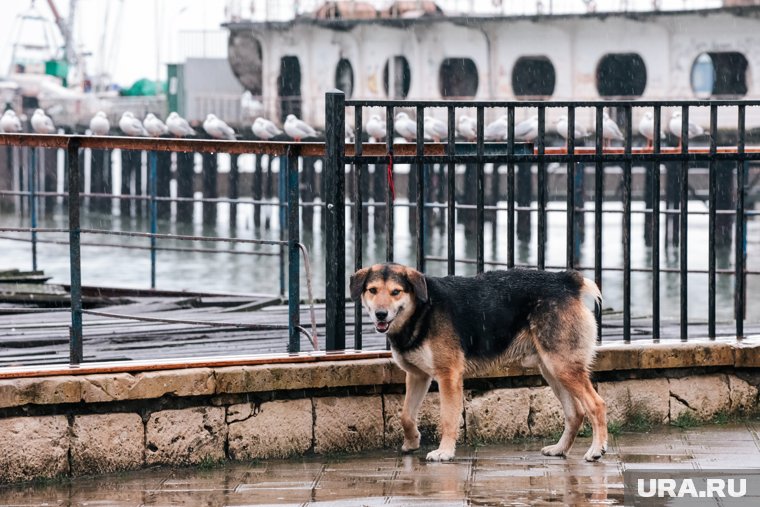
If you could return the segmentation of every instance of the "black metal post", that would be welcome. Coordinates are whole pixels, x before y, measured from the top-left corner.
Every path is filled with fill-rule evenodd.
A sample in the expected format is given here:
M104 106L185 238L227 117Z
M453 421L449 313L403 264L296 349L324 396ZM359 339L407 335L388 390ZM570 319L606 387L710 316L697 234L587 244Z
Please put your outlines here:
M363 267L363 246L364 216L363 201L365 193L363 187L363 164L359 163L354 164L354 225L354 269L357 271ZM360 350L363 348L362 341L362 315L363 309L360 301L356 301L354 308L354 350ZM363 147L361 135L357 135L361 132L361 126L363 125L362 114L362 107L355 107L355 114L354 123L359 131L355 137L355 152L357 156L361 156Z
M231 233L234 237L237 226L237 200L239 197L239 191L238 187L239 181L239 170L238 166L239 154L232 154L230 157L230 164L229 181L228 196L233 202L230 203L229 212L229 221Z
M688 160L684 159L681 164L680 181L680 198L679 243L680 255L679 259L680 282L680 339L684 342L688 340L688 244L687 238L688 228L688 200L689 180L688 176L689 164ZM689 138L689 106L682 106L681 152L684 156L688 154Z
M545 269L545 253L547 234L547 215L546 211L547 197L546 165L543 160L543 156L545 152L545 109L543 106L538 108L538 134L536 146L538 154L540 158L537 167L537 192L538 214L537 238L538 242L537 249L537 266L539 270Z
M515 154L514 137L514 106L507 107L507 118L508 132L507 136L508 150L507 189L507 196L508 210L507 225L508 247L507 260L508 268L513 268L515 264L515 168L515 164L513 158Z
M595 248L594 262L595 282L601 291L602 287L602 212L604 185L604 166L602 161L603 149L603 107L596 106L595 141L596 145L595 149L597 158L596 162L595 185L595 206L594 210ZM602 307L597 303L596 306L597 328L597 341L601 343L602 337Z
M448 106L447 110L448 118L448 124L447 155L449 159L447 170L447 275L455 275L455 243L456 213L455 209L456 201L456 165L452 158L454 156L455 140L455 110L453 106Z
M288 236L288 295L289 317L289 338L288 353L300 353L300 334L298 328L300 324L300 254L298 245L300 241L299 212L299 177L298 158L290 147L287 157L287 176Z
M417 129L416 150L417 160L415 165L416 175L416 220L415 224L416 238L416 266L418 271L425 272L425 207L425 166L423 161L424 155L424 108L418 105L416 124ZM409 198L411 202L411 194Z
M709 201L708 208L709 213L708 234L708 335L711 339L715 340L716 324L716 240L715 236L716 230L716 163L715 156L717 152L717 105L714 104L710 106L710 150L708 196Z
M476 134L477 150L477 158L476 169L477 173L476 184L476 272L481 274L484 270L484 222L485 218L484 213L484 164L483 160L484 152L484 108L480 105L476 111L477 130Z
M745 174L746 170L744 157L745 151L746 115L746 109L744 105L740 105L738 109L738 145L737 149L739 157L737 164L737 189L735 230L735 292L734 297L735 307L736 335L737 339L744 338L743 321L745 317L746 263L746 234L744 210L745 200Z
M344 149L345 95L337 90L326 93L325 113L326 127L326 155L323 174L325 178L326 203L326 350L345 350L345 292L346 288L345 269L345 192ZM392 121L388 133L389 142L392 146L393 130ZM389 229L388 235L392 236Z
M386 204L386 211L385 215L386 219L386 262L393 262L394 258L394 197L391 188L393 175L392 171L388 171L386 182L385 200ZM393 158L394 120L394 107L386 107L386 127L387 137L386 135L387 150L389 158L388 164L391 166Z
M69 234L70 276L71 319L70 336L70 365L79 365L83 360L83 347L81 283L80 220L80 184L79 161L79 139L75 137L70 137L67 149L68 178Z
M566 233L566 269L573 269L575 266L575 173L575 163L574 159L575 149L575 107L568 107L567 124L567 153L569 157L566 168L567 174L566 203L566 214L567 218Z
M625 112L624 152L626 156L623 167L623 255L624 259L623 274L623 337L625 343L630 343L631 337L631 215L631 198L632 170L630 157L632 150L632 111L631 106L626 106L624 110Z
M652 204L652 313L652 333L654 341L659 341L660 335L660 171L661 167L659 161L654 161L652 169L652 191L653 195ZM654 121L653 154L658 155L661 150L661 107L656 105L653 109Z

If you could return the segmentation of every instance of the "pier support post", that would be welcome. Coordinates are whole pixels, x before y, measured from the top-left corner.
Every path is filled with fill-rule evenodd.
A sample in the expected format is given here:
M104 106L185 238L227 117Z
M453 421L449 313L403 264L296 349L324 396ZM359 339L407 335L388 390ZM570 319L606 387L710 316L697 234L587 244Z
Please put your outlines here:
M218 168L217 155L210 153L203 153L202 158L203 162L202 166L203 182L203 199L214 199L218 198L217 178ZM203 213L203 224L214 224L216 221L217 203L204 202L202 207Z
M324 166L326 205L326 234L326 350L345 350L345 296L346 286L345 263L345 173L343 159L344 147L345 98L343 92L333 91L326 94L325 114L326 124L326 154Z
M194 198L194 152L178 152L176 156L177 164L177 196L180 198ZM177 203L177 221L183 221L192 222L193 208L193 203L189 201L181 201Z

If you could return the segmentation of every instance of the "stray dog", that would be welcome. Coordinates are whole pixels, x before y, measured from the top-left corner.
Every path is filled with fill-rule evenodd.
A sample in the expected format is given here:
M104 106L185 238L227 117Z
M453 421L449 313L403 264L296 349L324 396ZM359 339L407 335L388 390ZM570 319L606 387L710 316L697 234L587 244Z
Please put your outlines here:
M593 359L597 327L593 313L583 304L582 295L587 294L600 301L602 296L596 285L576 271L554 272L520 269L486 272L474 277L428 277L411 268L396 264L378 264L358 271L350 277L350 292L353 300L362 302L378 332L387 334L395 361L406 373L406 392L401 418L404 435L403 452L420 448L420 434L417 428L418 411L433 378L437 381L440 392L442 438L438 449L429 453L426 460L434 461L449 460L454 457L463 405L463 376L498 361L521 359L524 366L538 366L543 376L562 404L565 418L564 431L557 444L542 448L542 454L549 456L566 456L586 415L593 428L593 444L584 456L587 461L598 461L607 450L606 406L589 381L589 370Z

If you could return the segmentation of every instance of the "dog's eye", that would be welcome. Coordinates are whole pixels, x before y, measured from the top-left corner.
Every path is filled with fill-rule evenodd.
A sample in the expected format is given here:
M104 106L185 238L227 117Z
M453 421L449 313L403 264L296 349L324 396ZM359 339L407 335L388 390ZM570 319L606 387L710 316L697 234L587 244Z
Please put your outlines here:
M396 289L392 291L391 291L390 295L393 296L397 296L401 291L397 289Z
M375 288L371 288L367 290L371 293L369 294L373 294L373 295L377 293L377 289Z

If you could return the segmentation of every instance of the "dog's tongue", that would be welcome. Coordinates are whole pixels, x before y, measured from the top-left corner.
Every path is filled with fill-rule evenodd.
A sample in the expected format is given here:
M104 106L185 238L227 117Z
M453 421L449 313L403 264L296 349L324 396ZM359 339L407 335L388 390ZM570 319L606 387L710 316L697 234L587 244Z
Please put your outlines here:
M379 332L383 333L387 331L390 325L386 322L378 322L376 325L376 330Z

